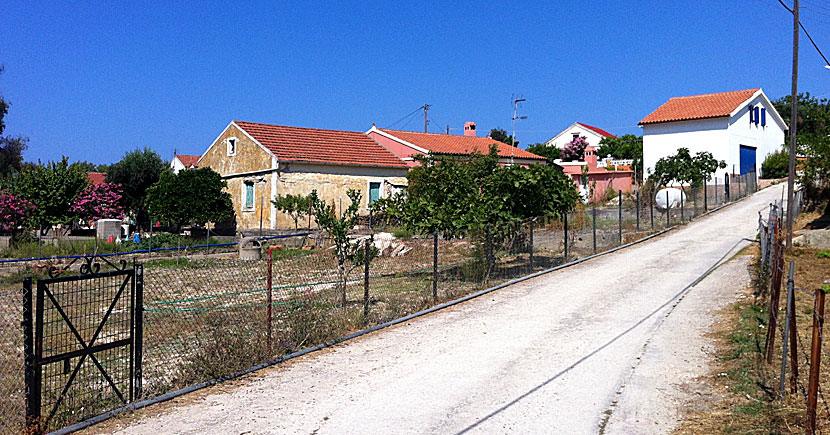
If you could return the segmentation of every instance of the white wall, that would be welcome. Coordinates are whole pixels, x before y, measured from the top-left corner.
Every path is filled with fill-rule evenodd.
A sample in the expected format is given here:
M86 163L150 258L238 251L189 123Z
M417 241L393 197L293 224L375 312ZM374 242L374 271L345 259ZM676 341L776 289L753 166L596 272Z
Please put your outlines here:
M647 124L643 126L643 143L644 179L652 172L657 161L661 158L676 154L677 149L687 147L692 155L701 151L707 151L712 153L714 158L726 161L728 165L733 160L730 150L727 118ZM725 170L721 170L719 174L727 172ZM734 155L737 156L737 148Z
M599 147L599 142L602 140L603 136L597 134L590 130L584 128L580 125L572 125L572 126L564 130L545 144L549 146L555 146L561 149L565 148L565 145L573 140L573 134L578 134L585 137L589 145L590 146Z
M178 158L179 157L174 157L174 158L171 162L171 166L173 173L178 174L180 171L185 169L185 167L182 163Z
M759 95L743 108L734 116L730 119L728 128L730 152L730 161L727 161L729 172L733 171L731 164L735 164L735 173L739 173L740 167L739 149L741 145L756 147L756 167L760 177L762 163L768 155L781 150L784 142L786 125L778 121L772 113L773 108L767 104L764 98ZM749 106L758 106L767 109L766 126L761 126L760 121L756 126L754 122L750 124Z

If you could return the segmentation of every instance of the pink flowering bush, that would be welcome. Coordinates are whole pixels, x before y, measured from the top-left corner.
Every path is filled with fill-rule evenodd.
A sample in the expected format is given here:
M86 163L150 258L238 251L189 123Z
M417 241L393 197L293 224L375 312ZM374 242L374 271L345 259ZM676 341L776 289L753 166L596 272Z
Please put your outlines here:
M583 159L585 150L588 145L588 143L585 137L576 137L571 142L567 143L561 153L563 161L579 161Z
M4 190L0 194L0 230L7 231L11 231L23 225L27 217L36 208L30 201L16 196Z
M94 222L100 219L120 219L124 216L125 209L123 205L123 196L122 185L115 183L101 183L90 185L76 197L73 204L70 209L71 213L76 213L79 218L86 222Z

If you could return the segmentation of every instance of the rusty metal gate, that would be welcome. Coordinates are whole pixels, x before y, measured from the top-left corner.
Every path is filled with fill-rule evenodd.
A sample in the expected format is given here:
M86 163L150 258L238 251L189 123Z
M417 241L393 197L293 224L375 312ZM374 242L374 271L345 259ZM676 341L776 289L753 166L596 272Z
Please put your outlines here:
M40 432L64 427L131 402L141 394L142 322L141 310L143 295L143 265L135 264L129 268L123 261L120 266L107 262L114 270L100 272L100 265L87 258L81 268L79 275L54 277L38 280L33 293L31 277L24 280L24 287L30 297L24 298L24 351L26 355L26 421L30 430Z

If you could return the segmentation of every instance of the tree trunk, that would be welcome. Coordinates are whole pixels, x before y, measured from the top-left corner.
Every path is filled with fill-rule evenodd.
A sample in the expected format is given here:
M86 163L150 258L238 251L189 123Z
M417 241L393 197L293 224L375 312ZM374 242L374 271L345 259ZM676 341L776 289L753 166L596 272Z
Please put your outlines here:
M341 301L342 307L346 307L347 303L346 284L346 275L344 263L340 262L338 266L338 270L340 277L341 297Z

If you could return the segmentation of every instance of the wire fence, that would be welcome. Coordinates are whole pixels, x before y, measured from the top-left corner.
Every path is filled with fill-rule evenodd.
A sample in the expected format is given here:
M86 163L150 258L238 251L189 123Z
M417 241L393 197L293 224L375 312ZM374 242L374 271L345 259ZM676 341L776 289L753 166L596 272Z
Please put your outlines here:
M143 321L143 354L140 379L141 392L134 400L150 398L200 383L226 377L287 354L344 337L351 332L407 316L440 303L628 243L701 216L719 206L754 192L754 177L746 176L700 189L684 188L685 199L670 208L658 207L654 192L619 193L609 204L581 206L561 218L537 218L516 222L482 225L452 237L434 233L402 238L369 227L359 231L352 242L365 253L371 243L379 255L367 262L359 260L339 262L324 233L315 232L261 239L263 256L257 260L242 260L235 251L183 256L144 256L144 252L121 254L116 258L134 258L143 265L143 301L136 315ZM36 269L39 260L17 262L17 270L0 276L0 376L0 432L19 429L25 424L23 341L20 325L22 293L19 286L24 276L45 277L45 271ZM92 417L99 409L63 409L61 426ZM65 270L72 258L50 261Z

